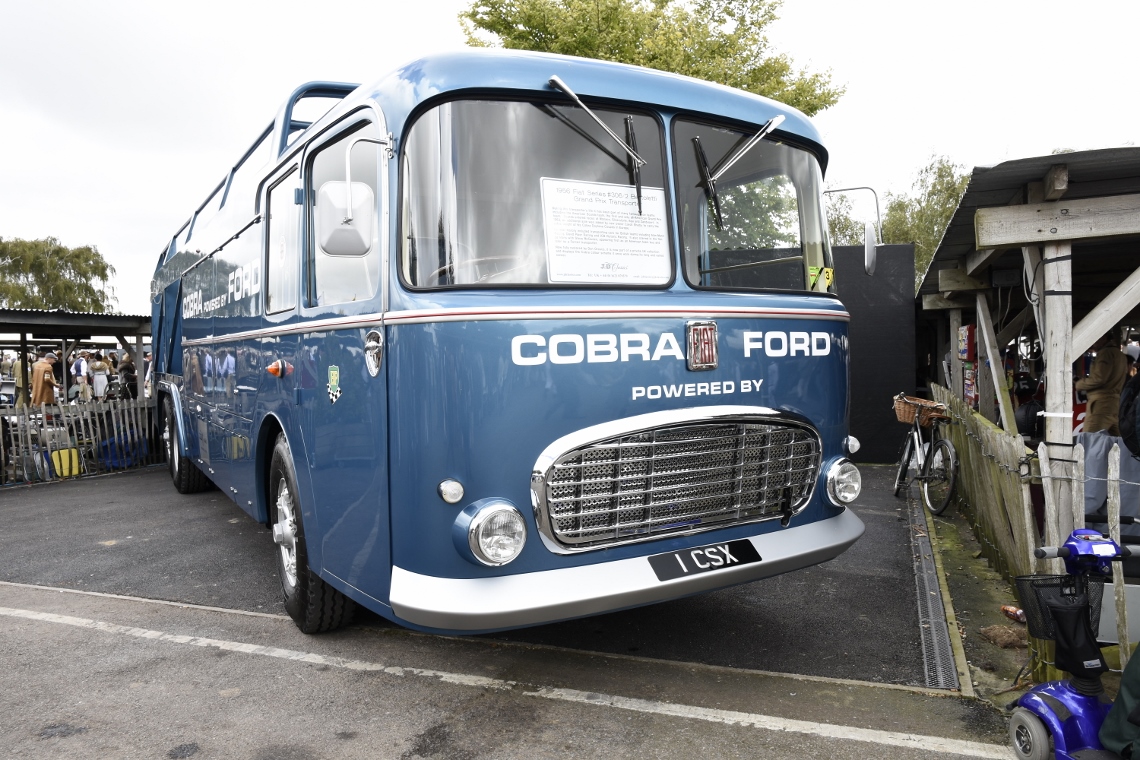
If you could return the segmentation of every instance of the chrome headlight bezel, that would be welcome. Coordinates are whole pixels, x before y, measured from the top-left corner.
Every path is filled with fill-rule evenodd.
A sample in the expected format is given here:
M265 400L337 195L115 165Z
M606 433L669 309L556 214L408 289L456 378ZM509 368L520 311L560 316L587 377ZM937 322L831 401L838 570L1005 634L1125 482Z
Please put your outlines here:
M470 558L479 564L489 567L501 567L517 559L521 554L526 544L528 533L526 521L520 511L511 503L500 499L490 499L475 503L462 513L458 522L467 522L462 531L465 535L465 542ZM482 532L492 518L501 515L507 515L513 518L521 535L514 553L505 559L498 559L488 556L482 542L483 537Z
M827 492L830 500L837 506L847 506L856 500L861 493L861 474L856 465L846 458L842 458L835 461L827 470L826 483ZM853 477L854 492L851 491Z

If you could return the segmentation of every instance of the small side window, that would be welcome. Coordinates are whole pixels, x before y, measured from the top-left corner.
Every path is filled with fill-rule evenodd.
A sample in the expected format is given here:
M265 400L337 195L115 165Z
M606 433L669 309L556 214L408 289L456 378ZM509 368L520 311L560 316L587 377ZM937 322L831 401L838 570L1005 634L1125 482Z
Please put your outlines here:
M376 294L379 281L379 257L377 185L379 150L373 139L375 130L370 123L363 123L319 150L309 165L308 196L311 200L308 304L312 307L369 300Z
M266 312L271 314L291 310L296 306L298 289L300 226L300 208L296 200L296 192L299 188L299 176L295 168L268 191L267 200L266 258L267 288Z

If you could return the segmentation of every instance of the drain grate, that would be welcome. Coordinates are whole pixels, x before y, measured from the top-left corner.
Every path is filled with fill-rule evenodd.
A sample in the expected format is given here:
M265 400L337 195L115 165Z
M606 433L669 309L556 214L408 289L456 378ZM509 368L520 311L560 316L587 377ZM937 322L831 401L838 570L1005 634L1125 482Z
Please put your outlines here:
M919 622L927 687L942 689L961 689L952 648L940 586L922 506L919 500L907 494L909 525L915 572Z

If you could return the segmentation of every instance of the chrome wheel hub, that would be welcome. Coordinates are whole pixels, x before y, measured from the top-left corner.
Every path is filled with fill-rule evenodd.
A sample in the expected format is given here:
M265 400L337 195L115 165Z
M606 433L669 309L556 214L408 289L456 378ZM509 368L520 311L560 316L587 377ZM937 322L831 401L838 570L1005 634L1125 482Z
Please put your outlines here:
M284 579L289 587L295 586L297 582L297 554L296 549L297 527L295 506L287 482L282 478L279 482L277 490L276 509L277 519L272 529L274 542L279 546Z
M1015 741L1017 746L1017 750L1023 755L1028 756L1033 752L1033 745L1032 738L1028 730L1025 726L1018 726L1015 731Z

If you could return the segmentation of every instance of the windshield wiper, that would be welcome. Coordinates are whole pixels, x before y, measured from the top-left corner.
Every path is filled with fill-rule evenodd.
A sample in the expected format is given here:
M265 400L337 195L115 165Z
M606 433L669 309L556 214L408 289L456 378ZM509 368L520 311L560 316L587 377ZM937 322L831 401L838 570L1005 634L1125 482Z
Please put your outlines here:
M630 141L634 143L633 147L621 138L606 125L604 121L583 103L577 94L556 75L548 79L551 86L561 91L569 97L593 119L628 155L633 166L632 171L637 189L639 212L641 212L641 193L640 168L648 163L636 151L636 146L632 128L632 117L626 117L626 126Z
M693 137L692 141L694 145L702 182L697 185L704 187L708 196L713 202L717 227L718 230L723 230L723 218L714 178L709 168L708 162L699 137Z
M628 170L631 175L632 182L635 186L638 205L638 211L640 216L642 213L642 185L640 165L630 156L628 163ZM627 140L633 151L637 151L637 145L632 116L626 115L625 121Z
M737 162L767 135L785 121L785 115L777 115L766 122L752 138L728 158L722 161L715 170L710 170L706 157L698 137L693 138L701 176L701 181L698 186L703 186L714 205L718 230L723 228L723 218L716 186L716 182Z

